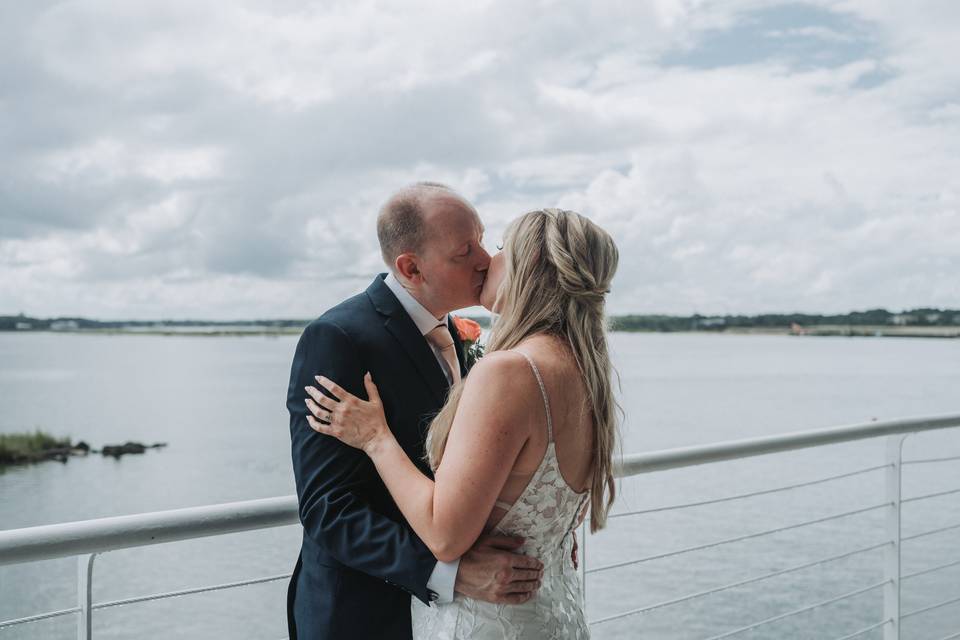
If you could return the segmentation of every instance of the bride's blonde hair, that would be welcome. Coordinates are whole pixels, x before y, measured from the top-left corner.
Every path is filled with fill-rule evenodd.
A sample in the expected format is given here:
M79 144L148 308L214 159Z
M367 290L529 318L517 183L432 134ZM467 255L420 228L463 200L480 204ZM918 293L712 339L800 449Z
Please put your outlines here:
M528 337L537 334L555 335L569 344L585 386L594 427L591 467L591 533L605 527L607 513L616 493L613 471L613 456L617 440L617 405L612 388L612 370L606 338L605 299L618 264L618 250L611 236L584 216L574 212L557 209L543 209L524 214L509 225L504 238L505 275L495 297L502 312L492 329L485 352L511 349ZM439 466L463 388L463 381L452 388L444 406L431 423L426 442L427 460L434 471Z

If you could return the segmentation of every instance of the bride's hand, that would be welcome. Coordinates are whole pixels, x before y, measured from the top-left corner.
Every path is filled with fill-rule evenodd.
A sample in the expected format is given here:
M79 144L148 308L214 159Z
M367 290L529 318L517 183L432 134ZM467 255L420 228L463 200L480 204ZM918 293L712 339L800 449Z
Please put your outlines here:
M307 414L307 421L315 431L335 437L349 446L364 450L369 456L379 442L392 436L386 421L382 403L376 386L373 382L369 372L363 378L369 401L363 401L350 393L332 381L322 376L314 376L318 384L328 390L337 399L332 399L313 386L304 387L310 397L305 399L306 406L312 415Z

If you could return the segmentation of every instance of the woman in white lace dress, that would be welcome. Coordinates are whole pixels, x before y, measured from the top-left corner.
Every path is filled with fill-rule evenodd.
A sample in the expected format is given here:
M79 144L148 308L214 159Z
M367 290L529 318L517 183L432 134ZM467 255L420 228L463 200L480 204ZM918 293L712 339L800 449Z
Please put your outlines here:
M614 241L598 226L577 213L550 208L527 213L514 221L506 231L503 250L492 259L481 300L497 317L484 355L465 380L453 387L446 404L430 425L426 451L436 478L425 478L401 449L385 422L377 390L369 376L365 381L370 401L361 401L327 379L320 381L339 401L312 392L313 428L367 452L409 524L440 561L458 559L484 531L522 536L526 541L518 552L540 559L544 565L537 593L521 604L495 605L457 595L452 603L428 607L413 601L413 637L418 640L491 639L539 640L589 638L581 600L579 578L571 562L572 534L589 509L591 532L603 527L615 492L612 471L617 409L613 394L605 328L604 303L619 258Z

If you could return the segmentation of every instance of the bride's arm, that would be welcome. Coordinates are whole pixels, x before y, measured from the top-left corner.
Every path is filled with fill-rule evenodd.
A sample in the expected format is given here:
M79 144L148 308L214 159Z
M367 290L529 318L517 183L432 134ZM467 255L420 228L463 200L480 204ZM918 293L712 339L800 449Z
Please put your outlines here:
M384 423L374 426L369 404L351 397L346 407L334 407L332 425L323 425L314 421L317 430L339 438L348 444L361 448L370 456L385 484L409 524L440 561L451 561L463 555L479 537L520 451L528 438L532 414L530 410L531 398L539 402L540 394L528 365L522 355L495 351L485 357L473 367L467 379L448 439L442 462L436 471L434 481L423 475L408 457ZM333 393L344 400L335 389L327 386Z

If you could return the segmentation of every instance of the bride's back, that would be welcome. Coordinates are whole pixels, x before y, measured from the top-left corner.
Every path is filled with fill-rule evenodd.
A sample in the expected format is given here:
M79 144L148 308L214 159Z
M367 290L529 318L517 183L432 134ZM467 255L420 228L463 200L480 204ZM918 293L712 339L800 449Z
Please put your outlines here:
M509 509L525 491L547 455L551 432L548 427L547 410L548 405L560 487L564 485L573 493L585 495L590 485L591 465L594 442L594 424L585 385L570 348L563 340L555 336L539 334L527 338L511 350L531 361L536 369L526 367L532 379L539 374L543 393L532 394L523 398L528 424L518 424L515 428L527 430L529 435L516 460L487 522L487 531L507 522L501 522Z

